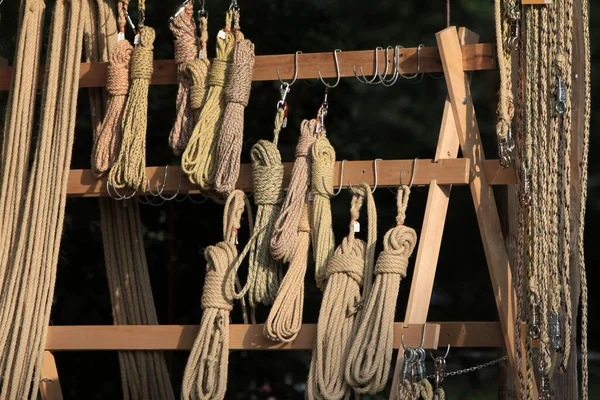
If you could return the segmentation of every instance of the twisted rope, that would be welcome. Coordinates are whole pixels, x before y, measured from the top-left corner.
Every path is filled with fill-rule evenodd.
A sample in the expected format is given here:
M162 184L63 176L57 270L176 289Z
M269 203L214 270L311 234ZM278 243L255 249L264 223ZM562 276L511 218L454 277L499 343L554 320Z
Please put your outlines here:
M348 354L351 350L349 346L355 331L355 322L363 305L361 290L363 283L370 284L374 266L374 253L369 249L375 247L377 230L376 223L376 210L370 187L365 183L361 183L352 196L350 230L329 261L326 271L326 284L317 327L317 336L312 356L307 387L307 399L331 399L350 398L351 388L344 378L344 369L348 362ZM369 227L368 242L355 238L354 224L358 221L360 209L366 198L367 202Z
M215 189L217 193L224 197L235 189L235 185L239 177L244 125L244 111L248 104L250 96L255 58L254 44L249 40L241 40L235 47L233 58L233 62L230 67L226 90L226 99L227 105L225 109L222 126L217 145L217 163L215 181Z
M134 49L131 64L131 76L132 80L131 87L123 115L122 124L123 136L121 148L117 161L109 173L109 183L114 187L120 189L127 187L137 190L144 188L147 181L145 165L146 149L146 139L148 104L148 90L153 71L153 45L155 38L155 32L153 28L144 25L140 32L140 44Z
M200 17L199 24L201 49L199 53L199 57L195 58L190 62L185 65L185 72L191 81L191 85L189 89L189 97L190 107L193 112L193 119L194 123L193 128L199 121L201 112L206 100L208 84L208 78L211 65L206 52L208 36L207 28L208 26L208 21L207 17ZM189 137L184 145L184 149L189 142Z
M417 400L421 399L426 400L432 400L434 397L433 389L430 383L426 378L418 382L413 382L405 381L398 385L397 391L397 396L399 400Z
M375 268L375 280L371 294L367 299L355 336L350 347L345 373L346 379L350 386L358 393L378 393L385 387L389 375L390 365L392 360L394 333L394 316L401 279L405 278L408 265L408 261L415 247L417 240L417 236L415 230L404 225L405 216L410 194L409 186L404 185L399 188L397 199L397 226L389 230L384 237L384 251L379 255Z

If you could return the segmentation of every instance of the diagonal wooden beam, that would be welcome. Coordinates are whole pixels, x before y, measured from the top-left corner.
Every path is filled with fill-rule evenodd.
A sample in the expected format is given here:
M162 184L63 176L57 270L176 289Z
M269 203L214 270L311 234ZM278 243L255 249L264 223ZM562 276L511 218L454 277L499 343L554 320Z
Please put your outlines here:
M55 360L53 354L49 351L45 351L43 357L42 372L42 376L40 384L40 393L42 400L62 400L63 398L60 382Z

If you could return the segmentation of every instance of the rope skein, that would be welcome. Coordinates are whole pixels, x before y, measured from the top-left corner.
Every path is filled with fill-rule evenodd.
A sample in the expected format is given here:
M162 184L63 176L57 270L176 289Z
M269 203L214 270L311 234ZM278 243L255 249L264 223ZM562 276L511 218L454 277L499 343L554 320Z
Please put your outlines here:
M189 96L190 107L193 112L193 118L194 124L192 127L192 132L199 120L202 109L205 103L208 89L208 78L211 65L206 52L208 36L208 18L204 16L200 18L199 25L201 48L199 57L195 58L190 62L185 65L185 72L191 81ZM180 144L184 147L180 151L184 150L189 142L189 136L185 142Z
M236 11L228 11L226 15L226 26L225 31L221 31L217 38L217 50L216 57L212 63L209 79L209 88L206 101L188 144L183 154L182 161L182 167L185 173L189 175L190 181L198 185L204 190L212 190L214 184L216 163L216 140L223 122L223 115L226 105L226 101L224 88L227 81L227 69L232 60L233 50L237 40L244 40L243 34L239 31L233 32L231 28L233 18L237 27L240 13Z
M326 285L318 321L316 342L313 351L307 386L307 399L338 399L350 397L351 388L344 378L344 369L348 362L347 358L358 312L362 307L361 289L363 282L370 284L371 280L366 278L373 274L374 260L374 253L369 251L369 247L374 247L376 240L376 211L370 188L366 183L362 183L355 190L351 204L351 212L350 233L346 236L329 261L326 271ZM355 224L359 217L359 211L366 197L367 201L369 226L368 238L369 244L355 237Z
M227 105L224 114L222 127L217 146L217 168L215 180L215 189L221 196L225 197L235 189L235 185L239 177L244 125L244 111L248 104L250 96L255 58L255 45L249 40L242 40L235 46L233 61L229 69L226 96Z
M106 173L114 164L119 154L122 138L122 119L127 95L129 91L130 83L130 61L133 48L129 41L125 40L120 40L117 44L110 57L106 87L109 97L107 104L107 110L99 132L93 146L91 161L94 174L99 177Z
M148 107L148 90L153 71L153 45L155 38L155 30L148 26L143 26L140 32L140 44L136 46L133 52L131 64L131 87L123 115L122 123L123 135L121 149L118 158L109 175L109 182L113 187L121 189L127 186L136 190L143 189L147 182L145 166L146 148L146 138Z
M324 291L325 281L325 271L327 264L335 249L335 241L333 231L330 199L333 192L333 176L336 154L328 139L324 135L315 142L312 151L312 175L313 211L311 218L313 254L315 261L315 275L317 287Z
M192 84L192 80L187 72L188 64L194 60L198 55L199 50L197 45L195 32L196 28L193 17L193 2L189 2L185 7L184 11L172 19L170 23L170 28L175 38L174 43L174 48L175 62L177 66L179 84L176 103L176 119L170 133L169 144L175 154L179 155L185 148L193 130L194 124L193 112L190 103L190 88Z
M230 312L233 307L233 295L229 281L232 265L237 257L236 238L244 208L248 203L245 194L237 189L228 198L225 205L223 224L224 240L216 245L208 247L205 252L205 256L207 263L207 269L202 297L202 305L203 313L199 331L185 369L182 391L182 399L224 399L227 385L229 345L229 326Z
M384 238L384 251L379 255L375 268L375 279L372 292L368 298L349 352L345 374L347 382L359 393L376 393L382 391L386 384L392 360L394 332L394 318L400 282L406 275L409 259L415 247L417 240L416 231L404 225L406 210L410 194L409 186L404 185L398 190L397 205L398 213L396 218L397 226L388 231Z

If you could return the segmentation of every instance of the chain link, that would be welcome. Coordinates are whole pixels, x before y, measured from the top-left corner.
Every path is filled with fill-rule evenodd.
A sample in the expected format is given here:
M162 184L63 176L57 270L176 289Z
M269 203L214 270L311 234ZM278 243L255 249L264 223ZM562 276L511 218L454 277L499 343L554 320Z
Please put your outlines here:
M472 367L447 373L444 374L444 378L474 372L482 369L487 368L505 361L509 358L506 356ZM427 376L428 379L432 379L436 376L432 374Z

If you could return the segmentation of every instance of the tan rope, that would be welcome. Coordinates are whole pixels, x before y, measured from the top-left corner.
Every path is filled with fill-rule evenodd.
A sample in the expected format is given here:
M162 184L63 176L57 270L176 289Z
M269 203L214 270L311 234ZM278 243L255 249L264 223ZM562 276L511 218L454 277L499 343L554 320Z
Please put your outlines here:
M315 263L315 276L317 287L324 291L326 268L327 264L335 249L335 241L333 230L330 199L333 192L333 175L336 157L335 152L328 139L324 135L315 142L312 151L312 178L313 212L311 217L313 252Z
M0 369L3 375L0 391L0 399L10 399L37 398L45 340L49 321L63 224L67 185L74 134L81 54L86 7L86 3L58 0L54 9L50 31L49 48L46 66L47 70L42 97L43 104L40 122L40 129L17 238L11 248L9 259L10 270L3 286L0 327ZM41 3L28 3L35 9Z
M223 241L206 249L205 256L207 263L207 269L202 297L202 306L203 312L200 328L186 366L182 389L182 399L225 399L227 381L229 346L229 314L233 307L233 295L229 281L232 265L237 257L236 238L244 208L248 203L245 195L242 191L236 190L229 196L225 205L223 224Z
M140 42L133 51L131 66L131 87L123 115L122 122L123 135L121 149L117 160L109 174L109 182L111 186L121 189L127 187L136 190L144 189L147 183L146 168L146 138L148 103L148 90L153 71L153 46L155 38L155 32L153 28L145 26L140 29Z
M175 154L178 155L184 150L190 137L194 127L194 121L193 112L190 103L190 88L192 81L187 72L187 65L195 59L199 54L199 50L197 45L195 32L196 28L193 17L193 2L189 2L182 11L170 21L170 28L175 38L174 45L175 62L177 66L179 82L176 105L176 119L171 131L169 139L169 143Z
M234 190L239 176L244 126L244 111L249 102L255 61L255 45L249 40L241 40L235 47L232 64L229 70L226 91L226 99L227 105L224 113L222 126L217 145L217 161L215 183L215 189L221 196L225 197Z
M199 37L201 49L197 58L186 64L186 73L191 81L189 96L190 107L193 112L194 128L198 122L202 109L205 103L208 89L208 78L211 65L206 53L207 49L208 31L208 18L204 16L199 19L199 27L200 35ZM184 146L186 147L189 141L189 137Z
M366 302L355 336L350 347L345 373L346 379L357 393L376 393L382 391L386 384L392 359L394 335L394 318L398 294L401 280L406 276L409 258L414 250L417 240L417 236L415 230L404 225L405 216L410 194L409 186L404 185L399 188L397 199L397 226L389 230L384 237L384 251L379 255L375 268L375 279L372 291Z
M212 63L209 79L209 88L205 104L182 158L182 168L193 183L197 184L204 190L213 190L215 176L217 135L220 131L223 121L223 115L226 104L224 87L227 82L226 72L231 61L236 40L244 40L243 34L239 31L232 32L232 21L236 27L239 21L239 11L227 11L225 30L220 32L217 38L217 50L216 57Z
M426 378L418 382L413 382L405 381L398 385L398 399L401 400L431 400L434 398L433 389L430 383Z
M370 251L370 247L375 247L377 233L375 204L369 186L365 183L361 183L352 195L350 231L330 259L326 269L326 284L317 327L317 337L313 351L307 386L307 399L338 399L350 396L351 389L344 377L344 369L348 362L349 345L355 332L355 322L362 307L363 301L361 290L363 283L370 284L368 277L372 276L374 265L374 252ZM369 227L368 234L368 243L355 237L355 226L359 218L359 211L366 198L367 202Z

